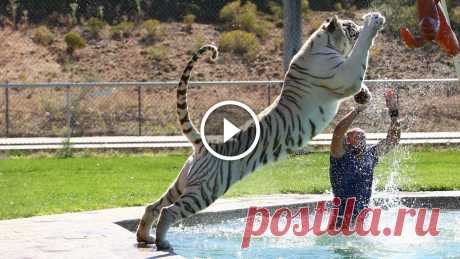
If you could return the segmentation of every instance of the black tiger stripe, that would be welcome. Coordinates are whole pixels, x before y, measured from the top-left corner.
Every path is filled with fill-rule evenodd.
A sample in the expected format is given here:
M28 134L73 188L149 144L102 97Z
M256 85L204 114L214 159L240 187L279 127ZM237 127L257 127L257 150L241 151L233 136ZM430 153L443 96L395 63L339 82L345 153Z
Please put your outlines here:
M217 182L215 182L212 190L212 196L215 201L218 197L219 185L218 186Z
M259 156L257 160L260 162L264 159L263 158L266 154L266 153L263 149Z
M162 204L165 198L163 197L162 197L158 200L158 204Z
M289 75L285 78L289 80L289 82L293 82L298 84L303 85L303 81L302 81L298 79L292 75ZM291 86L290 84L289 86Z
M182 195L182 193L178 187L178 184L174 184L174 188L177 194L180 196Z
M186 95L186 89L178 89L177 91L177 95L180 96L178 97Z
M195 206L197 206L195 207L199 209L197 210L201 210L202 209L202 205L201 204L200 199L199 199L194 195L190 193L186 193L188 194L184 194L181 198L183 199L190 198Z
M288 119L291 121L291 127L292 127L296 126L294 125L294 121L292 119L294 116L292 111L291 108L282 102L280 102L279 105L288 111L290 116Z
M274 154L274 160L277 161L281 151L281 146L278 146L274 151L273 156Z
M226 193L230 187L231 185L231 163L227 162L226 162L228 166L227 169L226 176L227 174L227 182L226 186L224 190L224 193Z
M268 162L267 154L265 152L264 155L262 162L263 165L267 164Z
M169 198L170 192L169 190L166 195L165 196L165 197L169 204L170 202L170 204L174 203L174 201L173 197L171 198L170 196Z
M319 106L319 110L322 115L324 115L324 110L322 106L320 104Z
M254 160L254 162L251 169L252 172L255 171L256 167L258 164L257 160Z
M256 155L258 149L254 149L249 155L248 159L246 161L250 162L251 161L253 160L254 155Z
M333 56L328 58L327 60L330 60L335 59L341 56L337 55L337 56Z
M212 202L209 198L206 192L204 187L200 188L200 195L204 202L206 207L208 207Z
M271 136L272 132L271 118L269 115L266 120L264 120L266 124L266 128L268 129L268 134L266 138L268 141L268 136Z
M284 119L284 115L278 110L280 109L274 109L274 111L282 121L283 123L283 127L285 128L287 127L287 123L285 117Z
M293 104L294 105L295 105L298 110L301 111L302 109L295 98L291 96L287 95L289 96L286 96L286 100Z
M292 137L292 133L290 128L288 128L288 131L287 131L285 144L288 146L291 146L291 143L293 146L294 142L294 141Z
M311 128L311 137L312 139L315 135L316 137L316 126L310 118L309 121Z
M182 125L188 122L189 121L188 118L188 113L186 112L179 120L180 124Z
M299 126L299 130L303 136L305 133L305 131L302 124L302 119L301 121L300 115L297 114L297 119Z
M195 173L191 178L189 181L191 185L198 183L194 181L201 181L201 175L202 174L205 173L203 169L208 165L205 160L201 160L202 162L201 164L197 165L197 168L191 168L190 172L195 172ZM200 174L198 173L202 173Z
M299 138L298 141L297 146L299 146L299 147L303 145L303 136L302 138L303 134L299 134Z
M196 213L196 211L192 206L192 205L185 201L182 201L182 208L187 212L192 215Z
M295 91L294 91L290 89L285 89L287 90L284 90L283 94L286 96L290 96L294 98L301 98L301 95Z
M225 173L223 169L222 171L223 167L223 160L219 160L218 166L220 170L219 171L220 185L223 186L224 184L224 173Z
M184 110L187 108L187 104L185 103L177 103L177 108Z
M184 74L181 79L182 81L187 82L188 82L190 78L190 74Z
M335 52L317 52L310 54L313 55L322 55L326 56L331 55L339 55Z
M333 67L330 69L333 70L341 66L344 62L345 61L341 61Z
M279 141L280 135L279 137L280 131L279 127L280 127L279 123L275 123L275 131L273 135L275 136L273 142L274 140L274 144L273 147L277 147L279 145Z

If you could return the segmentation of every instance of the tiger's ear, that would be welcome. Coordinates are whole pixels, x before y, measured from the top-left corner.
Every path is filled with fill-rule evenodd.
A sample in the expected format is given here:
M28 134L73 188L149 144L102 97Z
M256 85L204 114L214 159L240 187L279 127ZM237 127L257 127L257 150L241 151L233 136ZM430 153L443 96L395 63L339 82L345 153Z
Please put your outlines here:
M327 31L332 33L333 32L339 27L338 18L336 15L331 19L327 19L328 25L326 25L326 29Z

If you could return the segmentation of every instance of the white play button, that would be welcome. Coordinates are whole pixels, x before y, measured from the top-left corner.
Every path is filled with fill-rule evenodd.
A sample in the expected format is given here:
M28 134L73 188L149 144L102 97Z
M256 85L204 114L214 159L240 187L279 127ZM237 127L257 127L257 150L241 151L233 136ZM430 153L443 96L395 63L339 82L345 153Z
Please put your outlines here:
M226 119L224 117L223 121L224 127L223 125L224 140L223 138L224 143L226 142L241 131L241 130L232 123Z
M258 143L260 135L260 126L258 118L254 111L246 104L236 101L229 100L218 103L212 106L205 114L201 122L200 132L201 138L205 147L209 153L218 158L224 160L238 160L250 154L256 147ZM245 138L232 139L236 134L244 134ZM245 143L239 143L240 140ZM210 116L209 124L207 123ZM210 141L211 145L207 142ZM240 148L245 147L245 149Z

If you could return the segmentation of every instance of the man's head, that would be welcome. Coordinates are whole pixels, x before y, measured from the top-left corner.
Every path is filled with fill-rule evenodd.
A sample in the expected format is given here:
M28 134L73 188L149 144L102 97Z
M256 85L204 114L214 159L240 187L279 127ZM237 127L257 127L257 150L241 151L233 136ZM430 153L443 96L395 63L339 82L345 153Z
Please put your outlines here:
M350 146L352 150L356 153L360 153L364 151L366 146L366 138L365 131L359 128L354 128L347 131L346 136L346 144Z

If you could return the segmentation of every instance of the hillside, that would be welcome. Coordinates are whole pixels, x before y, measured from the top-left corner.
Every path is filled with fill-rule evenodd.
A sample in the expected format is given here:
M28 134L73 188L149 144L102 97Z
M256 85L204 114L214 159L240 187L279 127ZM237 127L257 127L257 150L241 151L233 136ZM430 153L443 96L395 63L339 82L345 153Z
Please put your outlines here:
M98 38L89 36L84 26L76 26L70 30L78 32L87 39L86 47L69 56L63 36L70 31L64 27L51 27L54 39L51 44L45 46L37 43L35 39L39 27L32 25L15 30L10 27L0 27L0 82L80 82L103 81L164 81L177 80L192 52L205 43L218 43L223 32L221 25L193 23L191 32L186 24L175 22L163 22L156 28L159 32L154 41L147 41L140 24L130 31L130 36L115 40L110 35L110 26L103 27ZM138 135L141 129L143 135L179 135L175 113L175 91L171 88L143 88L140 93L136 87L124 88L100 87L91 89L75 88L70 91L71 106L66 106L66 91L59 89L14 89L10 91L8 128L5 122L6 112L4 98L0 98L0 136L5 136L8 129L8 136L16 137L37 136L64 136L70 124L72 136L129 135ZM456 78L452 58L443 53L433 44L417 50L406 49L398 38L385 30L377 39L371 51L366 79L443 78ZM403 85L400 92L403 131L457 131L460 126L459 91L452 85L421 84ZM278 80L283 78L282 51L282 30L277 22L266 25L269 35L260 40L260 46L254 57L250 58L224 51L215 63L198 62L191 80ZM245 102L258 112L264 109L275 98L279 88L269 91L266 86L242 87L220 87L195 88L190 91L191 116L197 126L207 108L219 101L233 99ZM355 124L371 132L382 132L387 130L388 118L384 109L383 91L392 84L379 84L372 87L374 99L370 108ZM304 39L327 18L336 13L326 12L312 12L304 22ZM354 19L366 11L354 12L339 12L339 17ZM339 110L338 119L351 109L352 101L347 101ZM326 131L330 131L337 121L334 121Z
M0 82L59 82L70 81L75 82L98 81L142 81L151 80L155 81L176 80L192 50L205 43L218 43L222 32L218 26L206 24L193 24L192 33L186 32L185 24L172 22L160 24L165 35L152 46L162 50L153 61L148 52L152 45L144 42L139 29L133 35L125 39L115 40L106 35L97 40L88 40L87 48L77 51L76 58L70 61L66 59L64 35L68 30L61 28L51 28L56 40L51 45L45 46L35 43L33 39L37 26L30 26L25 29L15 31L8 27L0 29ZM384 32L378 38L371 52L367 79L402 78L448 78L455 77L452 59L443 53L435 45L415 50L405 48L399 39L388 32ZM251 80L282 79L282 29L273 26L267 39L261 41L261 46L255 59L251 61L245 61L242 57L229 53L223 53L215 65L202 64L195 71L193 80ZM332 13L316 12L304 22L304 40L309 33ZM77 27L72 30L83 31L82 27ZM340 17L351 18L342 13Z

